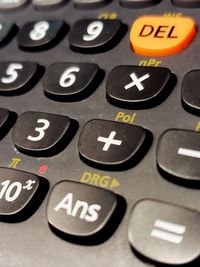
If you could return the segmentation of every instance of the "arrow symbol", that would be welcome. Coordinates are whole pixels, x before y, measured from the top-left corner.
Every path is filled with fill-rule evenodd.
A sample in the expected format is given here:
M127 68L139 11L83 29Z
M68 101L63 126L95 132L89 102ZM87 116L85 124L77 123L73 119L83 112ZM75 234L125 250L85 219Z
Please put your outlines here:
M110 184L110 188L118 187L120 185L119 181L115 178L113 178Z

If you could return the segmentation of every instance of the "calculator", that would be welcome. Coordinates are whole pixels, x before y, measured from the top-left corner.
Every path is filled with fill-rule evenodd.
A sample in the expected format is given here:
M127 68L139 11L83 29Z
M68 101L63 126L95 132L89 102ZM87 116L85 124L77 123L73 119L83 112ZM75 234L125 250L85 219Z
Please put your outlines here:
M200 117L200 55L199 50L200 0L13 0L0 0L0 212L0 267L7 267L67 267L96 267L197 266L200 262Z

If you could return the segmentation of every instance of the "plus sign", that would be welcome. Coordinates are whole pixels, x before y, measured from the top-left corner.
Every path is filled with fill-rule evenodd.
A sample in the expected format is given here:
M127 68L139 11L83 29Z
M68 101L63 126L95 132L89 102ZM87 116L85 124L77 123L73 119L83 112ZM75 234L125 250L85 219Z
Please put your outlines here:
M114 138L116 134L116 132L114 131L112 131L109 136L108 138L103 137L99 136L97 140L97 141L102 142L104 142L105 143L103 149L101 150L106 151L108 151L111 145L114 144L112 145L116 145L120 146L122 142L121 140L114 139Z
M148 74L146 74L139 78L137 77L135 73L131 73L130 76L132 80L132 82L128 84L124 87L126 89L124 90L131 89L129 88L136 86L140 92L141 91L144 89L144 88L142 84L142 80L143 81L149 78L151 76Z

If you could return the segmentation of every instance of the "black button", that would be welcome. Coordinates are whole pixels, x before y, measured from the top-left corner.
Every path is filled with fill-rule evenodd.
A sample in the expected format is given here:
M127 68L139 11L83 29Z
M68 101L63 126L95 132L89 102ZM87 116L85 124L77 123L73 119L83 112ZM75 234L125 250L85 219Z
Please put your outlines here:
M104 5L109 3L112 0L73 0L74 4L75 7L83 9L95 8L100 7Z
M94 235L101 231L107 224L116 208L117 204L117 199L115 195L111 192L107 190L80 183L68 181L61 181L54 186L50 194L47 206L47 216L49 224L58 230L68 235L75 236L82 238Z
M46 49L54 45L60 38L60 36L64 27L64 22L61 20L40 20L42 21L31 22L24 25L21 29L18 36L18 43L21 48L33 50L34 49Z
M196 181L200 181L200 134L196 132L184 130L169 130L164 132L159 141L157 151L157 163L160 169L168 174L172 175L174 178L176 177L183 180Z
M56 149L63 140L67 144L67 138L66 134L69 134L70 120L67 116L57 115L48 113L36 112L26 112L19 116L19 117L14 128L13 133L13 140L17 148L28 154L37 155L44 156L42 155L48 156L59 152Z
M172 0L172 3L177 6L188 8L196 8L200 7L200 0Z
M129 241L133 248L138 252L149 259L164 264L177 265L181 265L189 263L195 260L200 254L200 213L189 209L154 200L142 200L135 205L129 222L128 233Z
M32 1L35 8L36 9L41 10L45 9L49 9L54 8L63 4L65 4L63 3L67 1L64 0L34 0Z
M136 157L136 153L140 150L147 136L145 129L141 127L128 124L110 121L102 120L92 120L85 124L82 130L79 138L78 145L79 152L82 158L90 163L94 163L111 169L113 165L116 168L126 164L131 161L133 157Z
M106 87L108 101L114 104L129 108L139 108L143 107L145 108L149 107L153 105L158 105L162 98L166 93L166 89L171 90L169 83L171 76L170 70L166 68L154 67L127 66L126 66L116 66L110 73L108 77ZM160 101L158 100L160 96Z
M4 168L0 168L0 220L6 220L6 217L10 217L22 212L24 210L26 210L27 206L31 203L33 199L35 199L34 204L35 206L38 201L38 193L43 183L45 179L39 177L34 174L29 173L22 171ZM26 215L28 216L29 210Z
M12 38L14 33L14 29L16 28L16 24L15 26L12 22L7 21L4 21L0 22L0 45L6 44L5 43L7 40L8 42L8 39Z
M36 63L32 62L0 62L0 94L5 94L22 93L29 88L33 85L30 83L34 82L35 83L37 79L36 80L37 69L38 71L38 66Z
M98 71L98 67L96 64L86 63L55 63L48 67L45 75L43 84L45 93L52 98L58 100L79 100L80 98L84 98L89 95L89 94L95 85L97 86L97 84L94 84L94 80L96 77Z
M151 6L159 3L160 2L162 1L160 0L120 0L120 2L121 6L131 8L142 8Z
M185 75L185 76L182 83L182 102L185 108L189 111L193 113L200 114L200 96L199 92L200 74L200 70L193 70Z
M0 129L4 126L7 121L9 117L9 110L1 108L0 109Z
M121 25L122 27L121 21L117 20L100 20L84 19L86 20L81 20L76 23L75 24L72 28L69 37L70 44L72 49L73 49L80 52L101 52L109 49L113 47L116 43L118 38L117 38L120 31Z
M16 0L18 1L14 0L2 0L4 1L0 1L0 10L8 10L18 8L26 4L26 2L27 4L29 0Z
M9 111L9 110L2 108L0 108L0 138L3 138L7 133L9 128L10 129L12 127L16 119L14 113L10 112Z

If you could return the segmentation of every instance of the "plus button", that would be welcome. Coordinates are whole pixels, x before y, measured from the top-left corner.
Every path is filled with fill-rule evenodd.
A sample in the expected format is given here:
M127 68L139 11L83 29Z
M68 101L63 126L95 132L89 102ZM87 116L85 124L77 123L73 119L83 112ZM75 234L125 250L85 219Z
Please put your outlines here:
M98 137L97 141L105 143L102 150L104 151L108 151L111 145L116 145L120 146L122 142L121 140L114 139L114 138L116 134L116 132L114 131L112 131L109 136L108 138L100 136Z

